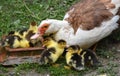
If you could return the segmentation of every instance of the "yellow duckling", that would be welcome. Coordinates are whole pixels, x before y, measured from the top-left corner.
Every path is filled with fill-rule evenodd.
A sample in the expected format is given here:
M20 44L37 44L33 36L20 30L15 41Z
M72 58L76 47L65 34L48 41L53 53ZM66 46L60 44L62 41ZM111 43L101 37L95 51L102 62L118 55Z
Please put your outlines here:
M32 44L28 41L25 39L23 39L16 35L9 35L3 40L2 41L2 46L7 46L13 48L26 48L32 46Z
M27 40L30 40L30 37L36 33L37 33L37 26L36 22L32 21L34 22L31 22L29 28L28 27L27 33L25 37Z
M65 58L66 56L66 62L68 66L65 66L65 68L67 68L72 69L72 68L78 71L84 70L84 62L83 58L79 55L78 54L78 50L79 50L77 46L75 45L71 45L71 47L70 45L66 51L67 51Z
M64 40L60 40L57 42L52 39L53 38L48 37L44 39L46 40L43 41L44 46L45 44L46 49L42 52L41 57L39 61L39 62L41 65L44 64L51 63L55 63L62 54L64 51L65 46L66 48L66 42Z
M91 51L93 50L87 49L82 50L84 49L82 49L78 51L78 54L82 56L83 59L84 57L84 65L87 66L100 66L101 64L98 60L97 56L96 56L95 52Z
M27 38L25 39L30 40L30 37L37 32L37 26L36 22L32 21L34 22L31 22L29 28L27 29L25 28L19 31L11 31L7 34L10 35L16 35L22 38Z
M28 41L30 41L33 45L39 47L37 46L42 46L41 43L42 45L41 37L40 37L36 39L30 39L33 34L34 36L35 32L36 34L38 29L37 28L37 23L33 21L34 22L31 22L29 27L27 31L27 33L25 37Z

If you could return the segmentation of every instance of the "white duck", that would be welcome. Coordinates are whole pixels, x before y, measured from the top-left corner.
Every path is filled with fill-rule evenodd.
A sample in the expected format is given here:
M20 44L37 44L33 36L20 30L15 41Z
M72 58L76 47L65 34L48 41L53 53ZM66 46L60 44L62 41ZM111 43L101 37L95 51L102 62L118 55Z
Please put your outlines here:
M63 20L59 20L51 19L43 20L38 27L38 33L31 37L31 39L35 39L36 38L40 35L46 34L49 33L55 33L55 38L57 41L61 39L62 39L66 41L68 45L75 45L75 44L79 45L83 48L88 48L90 47L97 42L103 38L109 35L113 30L117 29L119 24L117 22L119 21L120 11L120 0L82 0L82 1L72 6L69 11L65 15Z

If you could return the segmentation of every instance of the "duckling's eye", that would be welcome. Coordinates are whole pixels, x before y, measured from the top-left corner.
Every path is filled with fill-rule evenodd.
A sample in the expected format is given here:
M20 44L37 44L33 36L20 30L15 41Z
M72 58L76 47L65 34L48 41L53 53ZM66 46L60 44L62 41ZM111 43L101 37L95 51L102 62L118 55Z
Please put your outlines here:
M7 43L9 40L10 39L6 39Z
M48 40L43 40L46 41Z
M72 50L72 48L68 48L71 50Z
M43 40L46 42L48 42L48 39Z
M73 49L71 48L69 48L68 51Z

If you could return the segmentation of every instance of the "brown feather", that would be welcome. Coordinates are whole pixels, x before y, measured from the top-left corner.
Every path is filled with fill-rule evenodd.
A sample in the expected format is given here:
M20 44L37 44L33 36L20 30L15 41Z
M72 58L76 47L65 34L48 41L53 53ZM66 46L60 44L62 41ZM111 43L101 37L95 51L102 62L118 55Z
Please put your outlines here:
M115 8L115 5L114 5L110 3L112 1L110 0L82 0L82 1L74 5L69 9L68 14L71 16L66 19L64 20L66 20L70 23L74 30L75 33L79 27L83 29L84 30L90 30L94 28L95 27L99 27L101 23L103 20L107 20L111 18L113 15L112 13L107 10L110 8ZM73 8L75 9L71 12L70 10L74 9Z

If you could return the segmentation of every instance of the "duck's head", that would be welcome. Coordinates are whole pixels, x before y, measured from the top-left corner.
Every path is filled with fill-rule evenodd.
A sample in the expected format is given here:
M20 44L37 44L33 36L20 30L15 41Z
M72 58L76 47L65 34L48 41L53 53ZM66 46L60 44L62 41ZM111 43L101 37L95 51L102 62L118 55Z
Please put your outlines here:
M31 37L31 39L35 39L39 37L40 36L45 35L43 34L55 33L61 29L59 28L61 28L65 26L69 25L67 21L56 20L52 19L49 19L41 21L40 25L38 26L37 33Z
M54 21L52 20L43 20L38 27L37 32L36 34L31 37L31 39L35 39L39 37L40 36L44 35L46 33L50 32L54 32Z

